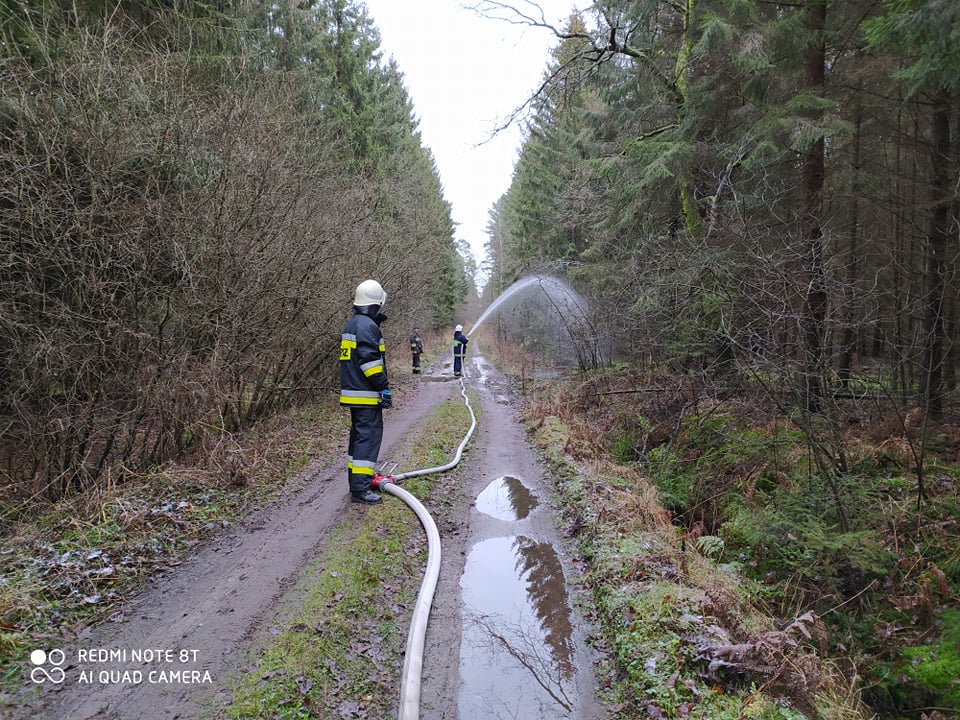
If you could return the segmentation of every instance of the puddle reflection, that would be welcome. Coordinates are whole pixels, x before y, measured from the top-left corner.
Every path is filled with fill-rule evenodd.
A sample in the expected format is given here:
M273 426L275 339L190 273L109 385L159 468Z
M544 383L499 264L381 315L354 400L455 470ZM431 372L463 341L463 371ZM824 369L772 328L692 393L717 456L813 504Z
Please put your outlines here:
M523 536L510 536L481 541L471 548L461 580L464 618L460 665L461 687L459 699L460 718L548 718L571 717L575 701L570 695L575 673L573 658L572 620L560 559L552 545Z
M476 503L477 510L498 519L512 521L526 518L539 503L537 498L519 479L509 476L504 476L493 481L477 496Z
M492 367L484 360L474 358L472 365L476 372L471 373L472 378L480 385L485 385L490 378Z

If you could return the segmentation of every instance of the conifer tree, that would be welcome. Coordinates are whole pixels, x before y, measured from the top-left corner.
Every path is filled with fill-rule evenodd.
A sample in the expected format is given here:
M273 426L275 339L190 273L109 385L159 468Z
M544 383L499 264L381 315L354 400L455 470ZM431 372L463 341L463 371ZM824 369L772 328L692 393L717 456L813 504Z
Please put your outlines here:
M922 0L884 0L884 14L865 22L865 31L873 49L890 48L904 57L909 64L896 74L908 84L907 97L923 94L930 105L929 132L929 176L923 332L925 340L921 372L921 396L927 410L935 417L942 415L946 335L947 281L954 271L950 264L958 249L956 240L957 204L952 200L958 172L954 147L953 115L960 79L960 49L956 41L956 32L960 24L960 11L955 4L930 2Z

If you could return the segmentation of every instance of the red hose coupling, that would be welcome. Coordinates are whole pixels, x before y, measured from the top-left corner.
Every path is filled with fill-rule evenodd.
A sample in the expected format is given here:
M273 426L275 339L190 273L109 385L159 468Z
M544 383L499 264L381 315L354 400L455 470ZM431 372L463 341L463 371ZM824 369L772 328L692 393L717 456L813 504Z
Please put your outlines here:
M394 480L392 476L385 476L378 472L374 476L371 481L371 488L375 490L382 490L384 484L390 483L394 483Z

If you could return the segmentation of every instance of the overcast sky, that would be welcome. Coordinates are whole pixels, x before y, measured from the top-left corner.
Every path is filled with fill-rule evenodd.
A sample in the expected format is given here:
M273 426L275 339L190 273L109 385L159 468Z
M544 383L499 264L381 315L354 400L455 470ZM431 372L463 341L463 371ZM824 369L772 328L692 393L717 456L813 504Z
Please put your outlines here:
M511 127L490 141L492 130L508 118L538 87L557 39L543 28L528 28L479 16L460 0L363 0L381 36L383 56L395 58L415 108L423 142L434 154L446 200L451 204L457 237L467 241L480 264L483 258L489 208L508 189L521 141L520 127ZM548 21L562 26L577 0L539 0Z

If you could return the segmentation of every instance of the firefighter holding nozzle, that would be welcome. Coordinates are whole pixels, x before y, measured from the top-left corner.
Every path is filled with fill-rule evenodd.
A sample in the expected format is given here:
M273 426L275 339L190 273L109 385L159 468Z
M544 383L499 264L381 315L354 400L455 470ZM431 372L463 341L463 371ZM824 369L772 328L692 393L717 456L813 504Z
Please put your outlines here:
M458 324L455 329L453 339L454 373L454 377L460 377L462 373L462 364L466 354L466 346L469 341L462 331L464 326Z

